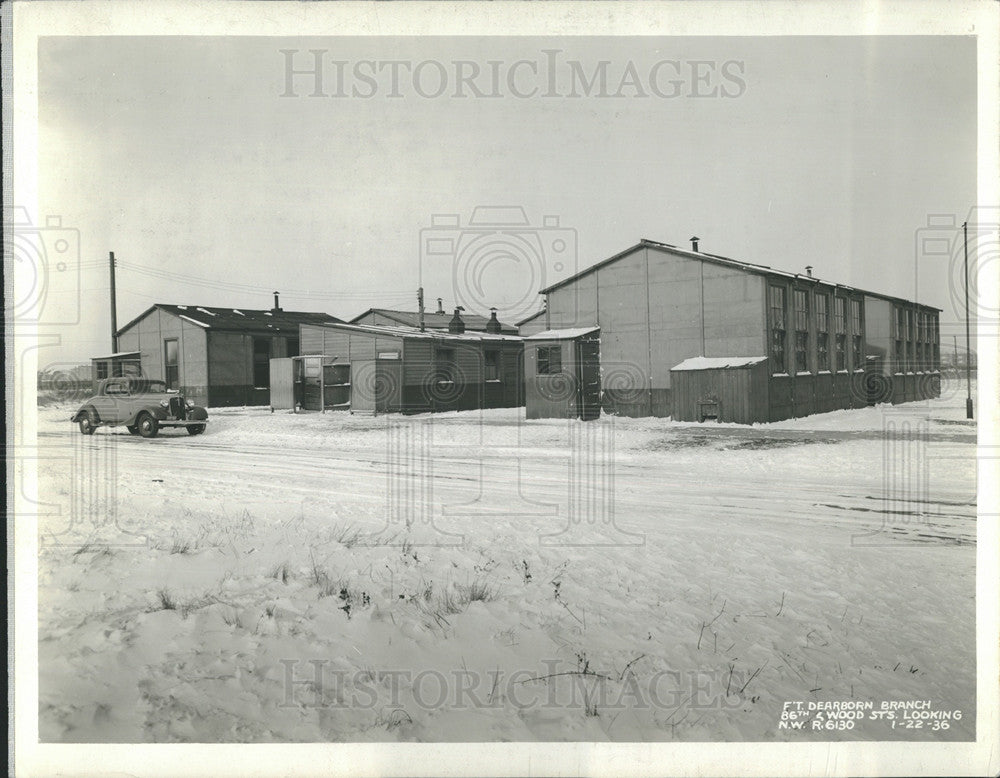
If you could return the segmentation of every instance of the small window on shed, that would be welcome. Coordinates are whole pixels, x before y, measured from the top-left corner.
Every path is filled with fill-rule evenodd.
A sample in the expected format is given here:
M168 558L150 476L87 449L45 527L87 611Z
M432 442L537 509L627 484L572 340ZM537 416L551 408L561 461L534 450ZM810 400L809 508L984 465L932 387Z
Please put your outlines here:
M542 375L548 375L562 373L561 360L561 346L556 345L554 346L541 346L536 348L537 364L537 374Z

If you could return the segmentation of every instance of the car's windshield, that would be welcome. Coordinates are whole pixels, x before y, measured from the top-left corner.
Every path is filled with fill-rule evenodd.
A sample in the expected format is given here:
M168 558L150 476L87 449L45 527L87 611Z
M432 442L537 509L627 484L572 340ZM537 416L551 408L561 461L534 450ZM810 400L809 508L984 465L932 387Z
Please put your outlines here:
M135 394L167 393L168 389L164 381L145 379L133 379L130 384L132 393Z

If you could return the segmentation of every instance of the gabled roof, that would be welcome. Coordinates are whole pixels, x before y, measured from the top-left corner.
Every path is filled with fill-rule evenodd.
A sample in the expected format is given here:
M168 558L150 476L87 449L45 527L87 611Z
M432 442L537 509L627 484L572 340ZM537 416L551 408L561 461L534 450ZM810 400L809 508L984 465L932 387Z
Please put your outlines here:
M116 334L121 334L154 311L158 309L176 316L205 329L225 331L265 331L296 332L300 324L338 323L342 320L325 313L313 312L300 312L281 310L261 310L167 304L155 304L118 330Z
M641 248L650 248L666 253L719 265L735 268L760 275L788 278L810 283L821 284L890 301L914 305L938 311L942 309L897 297L824 280L817 277L779 270L767 266L736 260L718 255L684 249L673 245L642 238L640 242L563 280L542 289L539 294L547 294L556 289L569 284L585 276L617 261Z
M388 318L406 327L419 328L420 318L419 312L400 311L391 309L371 308L349 321L353 324L370 315L375 314ZM454 313L424 312L424 328L439 330L447 330ZM466 330L484 331L490 318L462 311L461 317L466 326ZM501 323L501 332L516 334L517 328L507 324Z

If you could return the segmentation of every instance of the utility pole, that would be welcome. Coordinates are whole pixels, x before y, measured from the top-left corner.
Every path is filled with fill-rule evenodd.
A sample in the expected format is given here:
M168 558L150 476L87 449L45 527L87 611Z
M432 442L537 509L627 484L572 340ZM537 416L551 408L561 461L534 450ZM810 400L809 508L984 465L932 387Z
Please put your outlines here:
M958 355L957 336L953 334L953 366L957 368L959 363L958 359Z
M967 220L963 225L964 249L964 272L965 294L966 320L966 346L967 350L966 359L967 397L966 405L967 419L973 419L973 404L971 392L971 348L970 325L969 295L968 272L968 247Z
M424 292L423 287L419 287L417 293L419 317L419 328L421 332L425 331L424 308Z
M116 268L114 252L109 252L110 292L111 337L112 353L117 353L118 349L117 336L116 289Z

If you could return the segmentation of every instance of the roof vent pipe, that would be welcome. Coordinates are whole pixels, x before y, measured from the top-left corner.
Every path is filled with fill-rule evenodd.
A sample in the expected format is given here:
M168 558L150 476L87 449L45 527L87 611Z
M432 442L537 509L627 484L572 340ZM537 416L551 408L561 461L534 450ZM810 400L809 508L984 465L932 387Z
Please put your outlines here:
M278 290L273 292L274 298L274 306L272 311L276 312L280 312L282 310L279 305L279 294Z
M698 252L699 248L698 249L700 239L696 236L690 238L692 246L692 252Z
M812 278L813 276L812 269L813 271L813 266L809 265L808 264L805 268L808 277Z
M442 298L437 298L438 309L437 309L436 313L439 314L445 314L445 312L443 308L443 302Z

